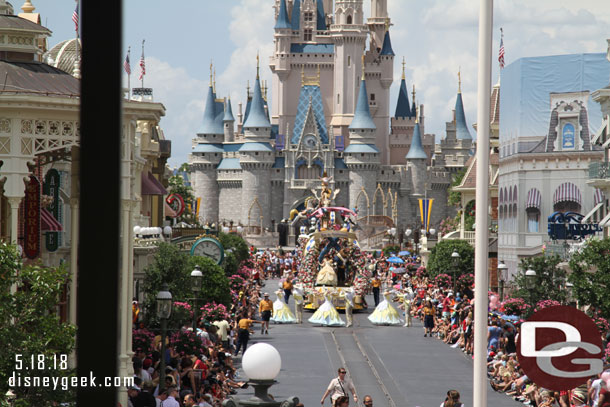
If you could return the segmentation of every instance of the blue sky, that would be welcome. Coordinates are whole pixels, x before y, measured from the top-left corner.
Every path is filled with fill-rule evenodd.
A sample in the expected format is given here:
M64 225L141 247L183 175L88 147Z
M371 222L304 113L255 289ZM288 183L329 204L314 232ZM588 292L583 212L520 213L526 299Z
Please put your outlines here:
M132 87L137 80L142 39L146 39L147 74L144 85L153 88L155 100L164 104L168 112L161 122L166 138L172 140L171 166L187 161L192 139L201 120L208 83L210 59L214 60L217 76L217 93L221 96L231 95L234 114L245 95L246 81L255 78L255 57L258 50L261 54L262 77L271 83L271 74L266 62L273 49L273 0L184 0L177 2L154 0L126 0L124 18L124 49L131 45ZM444 137L445 122L451 120L457 89L457 72L461 67L463 96L468 125L476 121L478 0L388 0L389 13L392 20L391 37L396 56L391 98L391 113L395 108L402 56L406 58L408 88L416 85L418 102L425 104L426 132ZM499 26L504 28L507 65L521 57L588 52L607 52L606 38L610 38L610 8L605 0L496 0L494 12L494 62L496 58L499 44ZM53 31L49 46L74 36L71 15L75 7L75 0L31 0L45 25ZM493 82L498 79L498 66L494 63ZM366 16L370 7L370 0L364 0ZM13 0L13 5L19 9L23 1Z

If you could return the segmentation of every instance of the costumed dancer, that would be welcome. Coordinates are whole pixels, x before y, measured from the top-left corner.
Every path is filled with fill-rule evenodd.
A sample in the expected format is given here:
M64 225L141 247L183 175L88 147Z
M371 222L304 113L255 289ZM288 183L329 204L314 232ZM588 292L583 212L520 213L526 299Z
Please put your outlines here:
M346 289L346 290L342 292L342 296L344 296L345 300L345 312L347 323L346 327L351 327L353 324L353 315L354 299L354 293L352 289Z
M392 305L390 297L391 293L390 291L385 291L383 294L384 299L376 308L372 314L367 317L373 324L378 325L399 325L403 323L396 308Z
M318 273L316 280L316 285L321 285L337 287L337 276L332 265L332 261L329 259L325 259L325 264Z
M292 312L286 303L282 301L283 290L276 291L277 299L273 304L273 315L270 320L275 323L286 324L295 323L296 319Z
M313 324L317 324L327 326L345 326L345 322L341 318L338 312L332 303L330 290L327 290L325 294L325 301L316 311L308 321Z
M412 321L411 310L414 294L411 288L407 287L404 291L402 295L402 299L404 310L404 316L405 322L404 327L408 327L412 326Z
M299 283L294 286L293 290L293 294L295 305L296 324L302 324L303 313L304 305L304 293L302 284Z

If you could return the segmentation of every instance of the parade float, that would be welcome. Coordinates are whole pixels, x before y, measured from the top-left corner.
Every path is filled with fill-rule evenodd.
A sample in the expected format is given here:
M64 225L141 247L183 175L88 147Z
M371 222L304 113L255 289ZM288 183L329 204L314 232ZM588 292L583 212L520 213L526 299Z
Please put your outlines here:
M301 226L298 241L298 278L305 291L305 310L315 310L324 302L326 294L330 295L333 305L338 309L345 309L345 295L351 292L354 296L354 311L367 308L364 296L371 278L371 270L367 267L369 259L361 251L354 231L356 212L347 208L331 205L339 190L333 192L329 186L330 178L323 174L320 196L316 190L312 190L313 195L306 200L304 210L291 212L291 218L294 224L300 219L305 219L306 226Z

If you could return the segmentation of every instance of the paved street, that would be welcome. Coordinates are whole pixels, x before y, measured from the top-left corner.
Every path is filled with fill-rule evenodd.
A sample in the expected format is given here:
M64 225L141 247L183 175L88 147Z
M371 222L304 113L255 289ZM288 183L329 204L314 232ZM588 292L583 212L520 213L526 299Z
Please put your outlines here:
M467 406L472 405L472 360L458 349L453 349L436 339L423 336L422 323L414 319L415 328L373 326L366 317L373 310L370 306L368 311L354 314L355 328L330 328L316 327L307 322L302 325L272 325L269 335L262 336L258 333L252 336L251 344L258 342L268 342L278 349L282 357L282 370L277 379L279 383L269 389L277 401L296 394L307 407L319 405L321 397L331 379L336 376L338 366L345 366L356 387L360 401L366 393L373 397L376 406L434 407L440 405L448 389L457 389L462 396L461 400ZM519 406L523 405L488 387L488 405L499 407ZM267 290L277 286L275 281L267 281ZM253 393L245 391L239 395L248 397ZM370 305L374 303L372 297L366 299ZM304 319L308 319L311 313L304 313ZM325 405L331 405L328 399ZM292 297L290 305L293 310Z

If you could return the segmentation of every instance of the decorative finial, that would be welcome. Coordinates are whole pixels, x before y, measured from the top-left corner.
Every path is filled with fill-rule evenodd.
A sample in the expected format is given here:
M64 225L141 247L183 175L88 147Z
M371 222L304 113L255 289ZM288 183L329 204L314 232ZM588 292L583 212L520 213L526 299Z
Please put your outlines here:
M406 79L405 72L405 67L406 63L405 61L405 57L403 57L402 66L402 79L404 80Z
M301 83L303 87L305 82L305 81L304 64L303 64L301 72Z
M458 93L461 93L461 67L459 67L458 74Z
M419 105L416 105L416 118L415 123L419 123L420 109Z
M259 53L257 51L257 74L256 78L259 79L259 75L260 65Z
M21 8L22 9L24 13L32 13L35 9L36 8L32 5L31 0L25 0L25 1Z
M249 80L247 80L247 98L251 97L250 96L250 91Z
M212 87L213 87L213 61L211 60L209 68L210 68L210 77L209 86Z
M386 32L389 31L390 23L390 19L388 18L390 17L386 18L385 25L385 30Z
M317 79L319 85L320 83L320 64L318 64L317 67Z
M412 92L412 99L414 103L415 101L415 97L416 93L415 89L415 85L413 83Z
M213 72L213 92L216 93L216 71L214 67Z
M362 66L362 80L365 80L365 55L363 54L361 58Z

